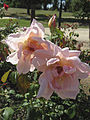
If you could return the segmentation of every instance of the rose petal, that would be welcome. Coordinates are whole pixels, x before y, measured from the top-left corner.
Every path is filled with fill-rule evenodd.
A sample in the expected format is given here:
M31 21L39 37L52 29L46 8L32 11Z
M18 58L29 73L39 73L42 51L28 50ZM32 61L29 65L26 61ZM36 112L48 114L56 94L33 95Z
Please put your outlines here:
M37 36L43 38L44 38L45 29L44 28L42 24L37 22L34 18L32 22L30 29L31 27L30 31L31 29L30 37L34 37L32 36L37 37Z
M22 56L19 60L18 64L17 65L17 70L19 73L19 74L23 73L24 74L28 73L30 70L30 68L32 72L33 68L33 67L30 61L30 56L29 56L25 58Z
M79 70L77 69L75 73L75 77L76 75L78 79L84 79L88 77L88 73L83 73Z
M81 62L82 63L78 64L77 68L82 72L85 73L83 72L90 74L90 66L88 64Z
M25 37L24 37L24 34L21 33L21 34L20 33L14 33L9 35L8 37L5 41L8 44L9 47L14 50L16 50L18 49L18 43L21 42ZM24 37L24 38L23 38Z
M69 57L75 56L79 56L81 52L82 51L74 50L69 50Z
M37 50L34 52L34 56L35 56L32 61L32 62L37 69L39 70L39 68L42 70L44 68L41 66L46 66L46 64L47 60L52 56L48 53L50 52L46 50ZM41 69L41 68L42 68L42 69Z
M60 59L56 58L52 58L47 61L47 66L54 64L55 64L55 63L60 61Z
M82 72L85 73L83 72L90 74L90 68L88 64L81 62L79 58L75 56L73 57L69 57L67 58L68 62L69 62Z
M70 56L69 55L69 48L67 47L62 49L62 54L66 57Z
M66 74L71 74L75 72L76 70L76 68L74 68L67 66L63 66L63 69Z
M18 61L17 52L15 52L11 53L7 58L6 61L12 63L14 65L18 63Z
M64 75L64 78L63 76L59 82L60 88L61 89L56 89L56 92L62 99L69 98L75 99L77 94L79 93L79 82L75 75L74 74L72 75Z
M42 97L47 98L45 99L50 99L50 95L51 96L53 92L48 83L48 79L53 79L51 78L50 78L49 74L47 73L49 72L41 74L40 78L39 79L40 86L39 91L37 97L37 98Z

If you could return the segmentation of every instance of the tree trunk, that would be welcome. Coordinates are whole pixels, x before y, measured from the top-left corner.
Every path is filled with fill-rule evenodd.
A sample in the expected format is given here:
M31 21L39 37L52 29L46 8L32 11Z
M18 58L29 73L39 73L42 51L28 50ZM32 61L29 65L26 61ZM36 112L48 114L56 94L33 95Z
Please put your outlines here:
M44 4L44 10L47 10L47 4Z
M27 8L27 14L30 15L30 9L28 5Z
M54 0L53 9L53 10L58 9L58 0Z
M35 8L32 8L31 11L31 23L35 17Z
M47 0L44 0L44 10L47 10Z
M61 21L62 11L62 0L61 1L59 12L59 27L58 25L59 29L61 25Z

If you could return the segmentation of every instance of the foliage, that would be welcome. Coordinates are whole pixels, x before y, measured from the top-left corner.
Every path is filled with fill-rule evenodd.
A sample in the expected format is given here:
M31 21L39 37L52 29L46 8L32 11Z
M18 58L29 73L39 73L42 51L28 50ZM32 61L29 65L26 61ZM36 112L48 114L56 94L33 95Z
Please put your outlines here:
M1 95L0 100L2 104L1 105L1 112L2 118L6 116L7 115L5 111L9 108L8 114L10 114L11 115L13 120L17 120L16 119L20 120L20 118L28 120L30 119L37 120L57 120L61 118L61 119L66 120L64 119L71 120L89 120L89 106L89 97L81 90L80 94L78 95L76 100L69 100L71 99L64 100L60 99L55 93L53 94L50 100L48 100L48 101L42 98L38 99L36 97L37 91L39 87L37 80L38 78L38 74L36 70L34 73L28 73L27 75L29 78L30 83L30 87L27 92L28 93L23 94L18 90L20 89L14 89L16 88L15 84L9 79L7 80L9 80L7 85L2 88L0 94ZM12 112L9 113L10 109ZM11 89L11 85L12 85L13 86ZM11 84L9 83L10 82L12 82Z
M4 44L6 46L3 46L3 44L1 41L0 43L0 45L4 47L2 47L0 47L0 53L5 52L5 53L7 52L3 49L7 48L8 53L3 55L5 58L0 60L0 119L3 120L50 120L60 120L58 119L65 120L89 120L90 106L89 96L88 96L83 92L82 87L80 88L81 90L76 99L76 100L69 99L63 100L60 98L54 93L48 101L42 98L38 99L36 98L37 92L39 88L38 79L41 73L36 70L35 71L30 73L30 72L25 75L21 74L21 75L18 74L16 70L16 66L10 64L5 61L6 58L9 53L9 51L8 47ZM49 36L45 39L49 39L53 42L61 47L68 47L71 49L76 49L77 47L77 43L76 39L78 36L79 35L75 33L74 30L77 26L74 24L71 25L67 24L61 29L57 28L55 29L51 28L51 36ZM16 30L18 24L16 23L12 23L12 19L9 24L5 28L0 31L0 41L6 38L7 35L11 33L16 32L17 28ZM89 58L89 52L87 51L82 51L80 58L84 61L88 62ZM5 79L3 80L2 81L3 75Z
M65 8L65 11L71 11L71 0L66 0L65 6L64 10Z
M18 26L18 22L16 21L11 20L13 19L9 19L8 23L5 25L5 28L0 29L0 41L5 38L7 38L5 37L11 33L17 32L16 31Z
M0 8L0 16L1 18L5 15L4 10L4 8Z
M73 25L65 24L64 24L63 28L53 28L53 25L50 30L51 30L51 37L47 37L47 39L49 39L54 43L61 47L61 48L68 47L71 49L77 49L76 43L77 45L77 40L76 40L78 36L79 38L79 34L74 32L75 30L76 28L77 30L77 24L71 24Z
M90 1L88 0L72 0L71 3L73 13L74 11L74 16L78 18L83 18L84 20L85 17L89 18L90 16Z

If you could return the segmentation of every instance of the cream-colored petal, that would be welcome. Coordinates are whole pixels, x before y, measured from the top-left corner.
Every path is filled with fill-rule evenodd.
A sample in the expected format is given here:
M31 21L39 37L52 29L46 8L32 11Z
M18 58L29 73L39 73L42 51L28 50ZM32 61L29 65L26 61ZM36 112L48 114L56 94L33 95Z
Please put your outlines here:
M82 51L74 50L69 50L69 57L75 56L79 56L81 52Z
M76 70L76 68L71 67L67 66L63 66L64 73L69 74L71 74L75 72Z
M52 96L53 91L50 87L48 83L48 79L49 79L53 79L51 78L50 77L48 73L47 71L46 73L42 73L39 79L39 83L40 85L39 91L37 97L37 98L42 97L44 97L46 99L50 99L51 94Z
M38 22L34 19L33 19L32 23L30 28L31 28L30 38L31 37L38 37L36 36L43 38L44 38L45 29L44 28L42 24Z
M62 49L62 53L64 57L69 57L69 48L67 47Z
M47 66L54 64L60 61L60 59L58 58L52 58L47 61Z
M35 56L32 61L32 62L36 69L37 67L37 69L43 66L46 66L47 60L52 56L48 53L50 52L46 50L37 50L34 52L34 56ZM41 70L42 70L42 69L41 68Z
M18 50L18 43L23 41L24 37L24 34L20 33L15 33L11 34L7 37L5 41L11 49L16 50Z
M79 81L78 81L77 76L75 76L73 73L72 75L66 75L60 79L60 81L58 82L60 86L59 86L59 89L57 89L55 90L57 94L58 94L62 99L65 99L65 98L71 98L71 99L75 99L77 95L79 93ZM59 80L59 79L58 79Z
M13 65L17 64L19 60L18 61L17 52L14 52L12 53L7 57L6 61L12 63Z
M27 58L26 57L25 59L23 55L19 60L18 64L17 65L17 70L19 73L19 74L23 73L24 74L28 73L30 71L31 63L29 55Z

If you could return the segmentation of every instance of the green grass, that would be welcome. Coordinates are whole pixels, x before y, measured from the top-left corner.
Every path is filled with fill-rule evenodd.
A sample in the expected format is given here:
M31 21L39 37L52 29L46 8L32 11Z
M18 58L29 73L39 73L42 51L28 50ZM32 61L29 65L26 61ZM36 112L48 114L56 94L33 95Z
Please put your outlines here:
M19 24L20 27L25 27L23 26L29 27L30 25L30 17L32 16L28 15L27 14L27 10L22 8L9 8L8 11L5 11L5 15L8 17L14 17L19 19L16 19ZM50 18L53 14L56 14L58 19L59 15L59 12L57 10L53 11L49 10L36 10L35 13L36 19L44 25L44 27L48 27L48 24L47 24ZM67 21L62 21L64 22L62 24L66 23L71 24L74 22L72 21L76 19L73 17L73 13L69 12L62 12L62 18L67 19ZM7 19L0 19L0 27L5 27L5 24L7 24L9 20ZM80 27L84 28L88 28L88 24L86 24L87 22L86 23L81 25ZM69 19L71 21L68 22Z
M30 25L30 20L20 19L13 19L13 21L18 22L19 27L29 27ZM7 23L8 24L9 23L9 19L0 19L0 27L5 27ZM38 21L44 25L44 27L48 27L48 23L47 25L48 21L45 20L45 21L40 20Z
M10 16L23 17L30 18L30 15L27 15L27 10L23 8L9 8L8 11L4 12L6 13L6 16ZM59 14L60 13L56 10L54 11L46 10L36 10L36 17L39 17L37 16L42 17L48 17L54 15L52 14L56 14L58 18ZM66 17L70 18L68 17L73 17L73 13L69 12L63 12L62 15L62 17L66 18Z
M29 20L19 19L14 19L12 20L18 22L19 26L22 27L26 27L24 26L29 27L30 25L30 21ZM5 27L6 25L7 23L8 25L9 19L0 19L0 27Z

